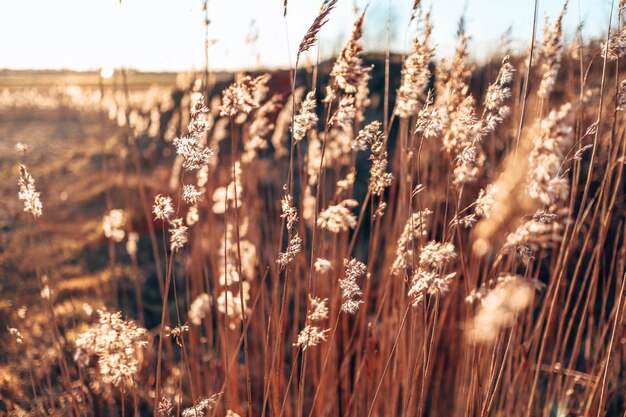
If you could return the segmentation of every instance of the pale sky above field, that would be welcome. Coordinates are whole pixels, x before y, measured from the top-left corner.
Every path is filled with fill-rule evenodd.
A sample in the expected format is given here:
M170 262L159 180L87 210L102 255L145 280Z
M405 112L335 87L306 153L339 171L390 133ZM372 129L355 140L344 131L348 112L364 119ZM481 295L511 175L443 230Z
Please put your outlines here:
M204 36L202 0L123 0L121 5L115 0L0 0L0 68L50 68L91 69L123 66L145 70L183 70L204 68ZM258 64L264 67L287 67L302 37L319 10L321 0L289 0L286 28L282 13L282 0L209 0L210 27L209 38L215 41L210 50L211 67L215 69L233 69L254 67ZM523 48L530 39L533 11L533 0L422 0L426 6L433 5L433 44L437 45L437 56L449 56L453 51L458 20L465 10L467 31L472 37L471 50L479 60L493 52L501 35L511 26L516 47ZM394 37L391 50L398 51L407 50L414 28L407 28L412 0L370 0L366 20L365 43L367 51L384 50L386 43L386 23L389 9L393 17ZM606 29L611 0L570 0L569 10L564 21L566 32L571 38L580 18L585 22L585 35L600 36ZM321 33L320 50L321 56L328 56L339 49L349 34L354 16L354 5L365 7L366 0L339 0L339 4ZM553 20L562 6L562 0L540 0L540 25L546 13ZM245 42L254 33L259 34L256 43Z

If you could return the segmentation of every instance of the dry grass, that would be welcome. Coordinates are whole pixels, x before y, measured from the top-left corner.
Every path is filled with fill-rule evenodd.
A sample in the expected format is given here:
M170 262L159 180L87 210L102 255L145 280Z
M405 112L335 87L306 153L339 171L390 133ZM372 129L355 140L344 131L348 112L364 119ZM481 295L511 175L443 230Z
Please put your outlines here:
M0 414L66 416L368 416L618 416L626 413L626 364L624 306L626 271L624 171L626 148L619 34L610 36L610 54L603 54L599 42L588 40L573 50L562 42L560 16L534 44L535 57L509 52L478 68L467 54L468 35L460 33L458 48L449 63L433 62L429 16L415 1L413 17L418 27L412 49L405 60L364 56L360 36L368 14L358 14L350 39L335 61L271 74L242 74L227 82L209 71L184 78L177 88L130 88L124 72L120 84L63 89L6 88L0 97L0 107L6 110L0 131L14 143L25 142L31 149L0 160L1 173L16 180L3 183L0 250L3 302L0 306L1 345L0 374ZM298 54L313 53L319 28L332 17L333 2L328 2L304 39Z

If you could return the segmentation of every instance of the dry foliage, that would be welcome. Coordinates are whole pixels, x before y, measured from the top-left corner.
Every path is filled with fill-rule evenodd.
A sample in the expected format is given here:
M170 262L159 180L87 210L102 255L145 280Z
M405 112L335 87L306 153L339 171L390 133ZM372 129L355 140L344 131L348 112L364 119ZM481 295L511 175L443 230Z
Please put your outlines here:
M0 319L4 328L0 374L0 415L145 416L507 416L624 415L626 370L624 291L626 272L624 165L626 161L625 85L619 60L625 55L624 28L610 28L608 42L578 42L575 57L567 55L560 26L568 2L552 27L548 25L530 69L528 55L504 54L477 68L467 55L469 37L461 32L457 49L450 63L433 61L430 14L416 0L409 20L418 22L414 42L402 64L364 56L361 35L368 14L358 13L349 39L335 62L318 63L312 71L296 71L293 83L285 73L239 75L230 84L209 73L191 75L171 94L167 91L72 91L81 100L61 111L92 116L96 140L75 148L85 159L71 159L79 168L32 156L38 144L17 144L11 167L10 221L0 249L5 281ZM62 107L42 93L13 91L0 97L0 108L37 115ZM298 56L312 49L337 0L326 1L298 49Z

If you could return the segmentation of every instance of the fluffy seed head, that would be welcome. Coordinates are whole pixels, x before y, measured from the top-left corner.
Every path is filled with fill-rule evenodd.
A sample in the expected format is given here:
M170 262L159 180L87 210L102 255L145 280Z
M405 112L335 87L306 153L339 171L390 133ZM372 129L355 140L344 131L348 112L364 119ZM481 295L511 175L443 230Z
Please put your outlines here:
M98 370L103 382L119 386L134 387L134 378L140 367L138 356L140 349L148 344L145 340L146 330L139 327L131 321L124 321L120 312L112 313L102 310L98 310L99 322L80 335L76 341L76 348L75 359L84 361L89 356L95 356L98 361ZM79 362L83 367L87 363Z
M189 184L185 184L183 187L183 200L188 204L195 204L202 200L202 192L197 189L194 185Z
M213 157L213 151L199 142L198 138L191 136L182 136L182 137L174 139L173 143L176 148L177 154L183 156L183 168L187 171L189 171L202 168L209 165L212 157Z
M339 285L342 292L342 300L341 311L352 315L356 313L359 307L363 302L361 298L363 294L356 281L365 276L367 272L367 268L365 264L353 258L349 261L344 258L344 263L345 273L344 277L339 280Z
M318 121L318 117L316 113L316 109L315 90L309 92L300 107L298 114L294 117L293 138L294 140L299 141L303 139L308 131L316 127Z
M170 226L170 247L172 252L176 252L186 244L188 239L187 235L188 227L184 225L182 218L178 218L171 221Z
M357 222L356 217L350 210L358 205L358 202L353 199L348 199L339 203L339 204L330 206L319 214L317 221L318 226L333 233L338 233L342 231L346 231L355 227Z
M160 220L169 221L174 213L174 210L172 205L172 201L171 197L159 194L155 197L155 201L153 207L153 213L155 214L155 218Z
M124 238L126 234L124 228L123 228L126 223L126 215L123 209L115 209L108 212L103 218L102 224L103 230L105 237L109 238L116 242L121 242Z
M233 117L241 113L247 115L253 110L259 108L259 92L265 89L266 84L269 79L269 75L262 75L255 78L246 75L238 79L225 90L222 95L222 104L219 109L221 116Z
M346 93L351 94L355 94L364 79L368 79L371 68L363 66L363 61L360 55L363 50L361 43L363 24L365 11L359 15L354 23L350 38L347 43L343 48L334 64L331 74L334 83Z
M211 297L206 293L202 293L195 298L191 304L189 310L188 314L189 320L192 324L199 326L206 315L210 311L211 301Z
M24 211L30 213L35 218L39 218L42 214L42 204L40 200L40 193L35 190L35 182L32 176L28 172L25 166L20 164L19 166L20 174L18 199L24 202Z

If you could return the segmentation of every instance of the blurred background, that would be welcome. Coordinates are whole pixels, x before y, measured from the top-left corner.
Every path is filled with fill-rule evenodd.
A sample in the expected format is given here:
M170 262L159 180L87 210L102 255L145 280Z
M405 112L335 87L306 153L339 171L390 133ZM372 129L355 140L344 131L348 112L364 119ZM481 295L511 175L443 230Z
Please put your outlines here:
M0 2L0 67L10 69L57 69L90 70L123 66L144 71L185 71L204 68L205 13L202 0L93 0L88 2L79 0L23 0ZM287 17L283 19L283 0L208 0L209 17L208 34L211 67L216 70L232 70L258 68L286 68L293 62L297 46L310 23L319 11L321 1L289 0ZM466 32L473 37L469 49L476 59L483 60L497 51L500 42L506 38L514 48L526 48L531 36L534 0L444 0L423 2L423 8L432 7L433 34L432 39L437 58L450 56L454 50L458 21L464 16ZM385 51L388 42L386 27L391 22L391 52L401 53L408 51L415 28L407 24L413 4L413 0L391 0L371 1L341 0L328 23L320 33L320 56L325 59L335 55L349 36L356 9L361 9L370 3L363 39L367 53ZM611 0L572 0L564 20L565 39L571 39L578 25L583 23L586 37L600 36L608 22ZM563 4L560 0L539 1L539 24L543 23L544 15L554 20Z
M180 302L184 314L194 298L205 291L218 300L222 248L219 240L226 235L227 223L219 212L230 188L235 145L249 152L243 176L250 215L250 237L257 256L253 294L261 294L270 269L276 266L276 249L281 245L280 202L288 170L291 110L310 91L315 91L321 123L325 87L330 85L334 59L349 39L357 14L365 10L363 67L373 67L356 127L366 120L389 122L389 156L395 177L406 165L399 139L410 124L394 123L392 115L405 58L420 30L417 19L411 19L414 0L341 0L320 33L318 45L302 55L294 86L292 69L301 39L327 0L297 0L278 0L0 0L0 317L0 413L51 410L50 415L67 415L72 398L61 382L62 360L74 365L73 341L96 319L97 308L115 309L147 329L152 348L146 351L135 415L152 415L156 343L161 328L163 263L158 264L164 246L167 261L167 224L153 219L152 204L156 195L176 195L182 183L181 157L177 157L173 140L186 133L195 104L204 100L208 107L202 141L216 153L206 179L205 199L200 205L200 222L192 231L187 257L177 257L177 283L186 291ZM435 73L447 71L441 60L451 60L463 34L469 35L467 62L461 64L462 94L472 94L479 108L508 54L515 71L511 85L511 113L498 133L489 136L489 165L484 180L495 181L500 172L514 176L516 187L522 185L522 170L510 168L510 151L528 152L535 130L521 129L545 118L559 104L578 101L583 85L595 94L605 79L600 50L615 1L607 0L570 0L564 20L557 81L546 101L535 94L545 69L541 60L527 66L536 3L537 43L544 39L544 17L553 25L563 6L563 0L434 0L422 2L422 10L431 10L433 59L427 59L427 89L435 86ZM432 400L447 416L454 402L449 399L456 372L475 372L474 362L457 366L449 358L470 358L470 345L459 344L468 309L438 331L445 335L434 350L445 360L432 360L442 381ZM194 376L205 397L220 391L224 366L219 336L214 336L210 320L190 333L196 348ZM230 119L218 113L223 90L244 72L254 77L269 73L261 90L271 110ZM444 173L456 159L431 142L423 167L434 186L424 196L439 210L435 224L446 224L449 192ZM523 193L512 191L504 196L512 208L492 233L501 241L536 209ZM41 195L44 215L34 223L18 198L19 162L27 165ZM181 382L186 371L171 360L162 386L167 394L189 407L198 399ZM117 409L102 406L115 403L124 411L124 394L90 386L93 401L94 415L115 415ZM405 221L393 213L382 241L380 271L393 259L397 235ZM367 201L369 156L362 153L349 160L360 172L349 194L359 201ZM575 127L581 145L592 138L599 104L582 110ZM365 260L376 213L366 212L360 237L349 251ZM603 331L591 314L584 352L601 355L612 348L595 335ZM284 336L285 362L291 365L290 350L305 315L296 315ZM266 327L260 325L257 334L255 384L264 384L262 344ZM464 282L447 304L455 314L478 279ZM622 227L626 202L619 193L610 222L604 222L611 231ZM121 241L109 238L106 230L112 212L123 218ZM610 257L593 273L608 281L621 271ZM615 86L604 106L615 104L619 69L616 63L606 73ZM533 338L532 350L515 339L515 359L534 353L541 338ZM532 273L547 282L549 259L540 257ZM616 162L621 144L606 136L600 139ZM378 331L398 325L397 312L391 306ZM330 187L346 176L340 165L328 167ZM61 349L49 324L54 316L67 344ZM549 403L537 400L535 407L546 407L545 416L568 415ZM563 310L564 324L578 320L579 304ZM395 335L390 331L375 342L387 354ZM586 359L584 370L595 377L602 361ZM610 323L606 299L596 310L606 327ZM569 279L583 289L588 275L577 270ZM523 360L524 380L528 387L535 368ZM576 180L586 181L587 159L576 169ZM306 309L306 298L294 296L293 312ZM474 183L463 196L467 200L483 191ZM502 409L515 408L504 394L496 400ZM617 292L610 286L594 291L607 298ZM296 155L301 168L313 157L305 153ZM615 393L609 403L616 410L624 397ZM22 331L24 341L4 330L14 326ZM273 312L278 301L268 296L266 310ZM604 180L596 175L590 188L594 192ZM401 279L395 294L405 304ZM282 284L280 273L271 273L269 281ZM32 392L46 393L49 398L32 400ZM371 343L364 326L358 340ZM525 407L525 396L519 394L517 411ZM570 355L567 339L558 349ZM388 389L402 389L392 377ZM305 187L293 194L297 201L303 197ZM618 131L604 124L602 134ZM368 363L368 373L383 367ZM375 378L361 384L369 391ZM374 286L386 275L375 273ZM615 231L615 249L623 241ZM69 373L79 382L76 366ZM492 355L484 354L485 370ZM483 264L471 270L478 277ZM302 278L308 266L298 266ZM318 415L331 415L319 406ZM599 266L604 257L593 255ZM611 254L598 246L598 254ZM256 144L248 139L263 136ZM224 330L226 342L233 335Z

